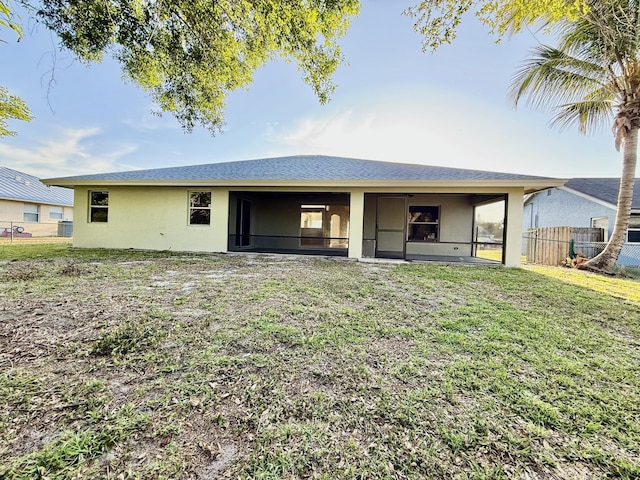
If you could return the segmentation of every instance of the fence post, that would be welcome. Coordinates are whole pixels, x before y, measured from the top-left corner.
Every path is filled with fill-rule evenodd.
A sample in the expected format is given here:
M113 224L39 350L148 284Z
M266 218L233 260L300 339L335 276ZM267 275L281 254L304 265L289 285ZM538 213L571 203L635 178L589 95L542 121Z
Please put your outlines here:
M14 230L13 221L10 221L10 244L13 244L13 238Z

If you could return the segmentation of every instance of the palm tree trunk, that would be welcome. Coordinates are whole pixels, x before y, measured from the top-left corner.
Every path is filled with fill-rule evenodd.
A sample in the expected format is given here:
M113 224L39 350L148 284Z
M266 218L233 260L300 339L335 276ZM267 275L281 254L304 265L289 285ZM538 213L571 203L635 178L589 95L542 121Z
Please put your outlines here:
M638 140L638 128L634 127L627 135L624 141L623 154L623 169L621 178L617 204L617 210L613 232L607 244L602 252L592 259L581 265L581 268L600 270L607 272L612 272L623 247L629 225L630 216L635 178L635 173L637 160Z

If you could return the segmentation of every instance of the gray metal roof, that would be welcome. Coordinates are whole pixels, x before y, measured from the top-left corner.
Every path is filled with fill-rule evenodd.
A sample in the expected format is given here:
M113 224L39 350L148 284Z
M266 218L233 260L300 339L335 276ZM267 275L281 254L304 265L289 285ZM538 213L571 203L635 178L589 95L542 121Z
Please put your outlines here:
M4 199L46 204L66 206L73 206L73 189L65 188L54 186L48 186L42 183L37 177L5 167L0 166L0 198Z
M605 202L609 203L615 207L617 202L620 180L619 178L574 178L567 181L566 187ZM634 193L632 201L632 209L640 209L640 179L635 179L634 188Z
M75 181L85 182L94 180L101 183L108 181L162 181L166 182L175 181L270 181L368 181L487 181L491 180L512 181L539 181L544 180L559 181L552 178L474 170L376 161L338 157L313 155L304 155L208 164L88 175L47 179L46 183L55 184L59 182L70 186Z

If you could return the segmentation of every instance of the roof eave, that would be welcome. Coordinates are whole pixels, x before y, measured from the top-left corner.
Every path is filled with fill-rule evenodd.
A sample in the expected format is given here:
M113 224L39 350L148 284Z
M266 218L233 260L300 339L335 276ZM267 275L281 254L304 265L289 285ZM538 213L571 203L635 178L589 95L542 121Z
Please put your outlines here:
M36 198L14 197L4 196L0 196L0 200L7 201L13 201L31 203L35 203L45 205L73 207L73 203L59 202L55 202L55 201Z
M477 180L212 180L202 179L180 180L109 180L52 178L54 179L42 179L43 183L54 186L69 187L93 186L97 187L118 186L134 186L141 187L148 186L209 187L229 187L236 188L259 187L307 187L326 188L330 187L381 188L418 188L433 187L444 188L486 187L523 188L527 194L546 189L561 187L568 180L564 179L542 179L520 180L487 179Z

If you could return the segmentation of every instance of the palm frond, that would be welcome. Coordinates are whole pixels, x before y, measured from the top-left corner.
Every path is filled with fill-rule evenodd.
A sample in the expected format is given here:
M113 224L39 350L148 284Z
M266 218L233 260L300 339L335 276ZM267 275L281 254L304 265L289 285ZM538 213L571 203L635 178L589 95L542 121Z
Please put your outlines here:
M533 50L531 57L521 66L512 79L510 90L510 97L516 107L522 98L526 98L529 105L539 109L552 108L557 105L574 103L591 95L596 91L607 91L612 98L616 95L615 88L611 83L610 74L607 68L597 63L574 57L558 49L542 45Z
M561 105L557 109L557 113L551 121L551 125L556 126L562 129L575 125L577 125L580 132L584 134L591 133L602 128L606 125L610 125L613 119L613 115L612 102L598 99L587 100Z

